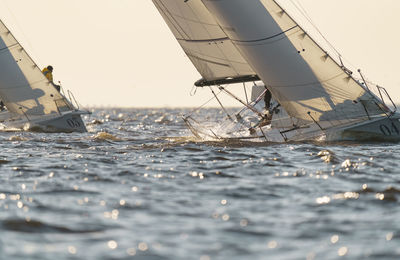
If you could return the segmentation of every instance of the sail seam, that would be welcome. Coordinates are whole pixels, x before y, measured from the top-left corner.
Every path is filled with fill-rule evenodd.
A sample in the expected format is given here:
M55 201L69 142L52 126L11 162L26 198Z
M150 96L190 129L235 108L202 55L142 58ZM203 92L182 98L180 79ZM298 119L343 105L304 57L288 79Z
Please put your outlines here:
M223 59L219 57L208 55L205 54L201 52L196 52L198 51L191 49L187 49L189 50L184 52L189 55L196 56L198 55L198 57L202 56L205 57L201 59L211 59L224 61L228 61L232 64L236 64L246 65L247 63L241 61L233 60L228 60L228 58ZM230 65L232 66L234 65Z
M281 35L285 34L290 31L296 28L296 27L300 27L297 25L294 26L286 30L272 36L260 39L252 40L237 40L231 39L232 41L237 42L247 43L258 42L272 39Z
M217 62L202 58L198 57L198 56L187 53L185 53L189 56L193 58L195 58L199 60L214 64L223 66L228 67L232 67L228 64L226 64Z
M192 42L213 42L229 40L229 38L228 37L224 37L222 38L206 39L201 39L197 40L191 39L175 38L179 41Z
M159 1L160 4L158 5L159 9L164 11L165 17L170 21L171 25L175 28L177 32L183 36L185 34L188 38L189 36L185 31L179 24L179 22L177 22L174 16L170 11L165 5L163 2L164 1ZM155 4L158 2L154 2Z
M341 73L330 78L323 80L317 81L306 83L290 85L270 85L271 87L284 88L288 88L304 86L309 86L320 85L330 81L342 75Z
M311 37L308 38L326 55L330 60L331 60L345 73L360 87L361 91L360 90L361 93L364 92L372 96L373 97L365 88L358 84L354 77L350 74L347 73L341 65L339 65L338 61L331 56L320 44ZM302 30L307 36L307 32L299 25L296 22L290 15L288 12L286 12L276 0L271 0L272 4L273 3L286 14L289 19L298 26L300 30ZM339 57L341 57L340 53L337 52L335 48L333 48L338 55L339 53ZM323 33L319 32L323 38L326 38L321 34ZM328 44L330 44L328 40L324 39L328 42ZM380 103L381 103L379 100L377 101ZM319 31L318 27L317 30L318 31ZM314 24L313 26L316 27ZM313 24L312 21L311 24Z
M36 85L40 83L46 83L46 81L44 80L38 80L40 81L31 82L27 82L27 84L21 85L16 85L9 87L1 87L0 89L2 90L13 89L24 88L28 86L32 86Z
M199 23L198 23L207 33L209 37L213 36L213 35L208 27L211 26L218 26L219 29L219 27L218 23L214 20L214 24L206 23L202 22L202 20L198 13L194 10L193 9L191 5L189 4L188 6L192 12ZM215 45L216 49L218 49L220 54L226 59L223 59L229 63L227 64L221 64L213 62L209 62L222 66L221 65L229 68L233 70L236 74L240 74L236 69L221 47L220 45ZM214 38L211 42L215 43L219 42L221 43L225 43L223 42L230 39L225 35L225 37ZM204 39L199 40L189 39L188 43L192 42L193 43L202 43L206 42L210 44L211 44L209 40L204 41ZM208 65L207 66L208 69L211 69ZM206 8L206 5L205 7L203 3L204 8ZM222 29L220 30L224 33ZM185 18L183 19L187 19L189 18ZM191 28L190 25L189 28Z
M4 50L6 50L16 46L20 44L18 43L16 43L9 46L7 46L5 47L0 49L0 52Z

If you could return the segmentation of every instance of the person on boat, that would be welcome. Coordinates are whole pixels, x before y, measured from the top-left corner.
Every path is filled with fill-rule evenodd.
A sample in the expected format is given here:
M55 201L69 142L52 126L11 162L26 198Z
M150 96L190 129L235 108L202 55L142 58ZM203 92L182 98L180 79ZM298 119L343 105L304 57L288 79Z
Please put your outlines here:
M257 124L249 128L250 134L253 135L256 133L255 128L260 128L269 124L271 124L273 109L271 109L271 103L272 95L269 89L265 87L266 89L264 96L264 100L265 106L264 104L265 113L263 117L259 120Z
M260 123L263 126L269 124L272 118L271 103L272 95L269 89L267 88L266 87L266 91L264 95L265 111L265 115L264 117Z
M270 90L266 88L266 91L264 96L265 110L269 111L270 110L272 95L270 91L268 91Z
M53 79L53 74L52 76L53 68L50 64L49 66L45 67L42 71L43 73L46 77L53 85L57 90L59 93L61 89L60 85L54 84Z

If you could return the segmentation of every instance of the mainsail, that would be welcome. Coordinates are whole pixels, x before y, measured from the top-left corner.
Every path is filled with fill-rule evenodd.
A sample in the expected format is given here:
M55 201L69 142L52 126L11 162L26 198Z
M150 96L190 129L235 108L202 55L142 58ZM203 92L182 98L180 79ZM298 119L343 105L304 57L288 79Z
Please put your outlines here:
M212 14L207 10L202 1L198 0L194 1L174 0L153 0L153 2L161 14L188 57L202 76L203 80L200 85L206 82L217 82L224 79L254 80L258 77L251 67L239 52L232 42L221 28Z
M356 81L348 70L339 64L310 37L274 0L226 0L210 1L202 0L206 7L214 16L225 33L271 91L273 95L285 109L288 114L299 121L318 121L322 127L328 127L375 115L384 114L385 110L378 98Z
M7 28L0 20L0 100L2 100L10 112L15 115L34 116L39 116L46 115L63 111L71 110L71 106L46 78L38 67L19 43Z
M327 128L366 119L376 115L382 115L389 112L379 99L363 85L355 79L350 71L330 56L328 52L321 48L299 24L274 0L152 0L155 4L184 50L204 79L219 84L215 79L230 77L239 78L248 75L254 75L262 80L291 118L291 123L294 127L312 122L318 122L320 128Z

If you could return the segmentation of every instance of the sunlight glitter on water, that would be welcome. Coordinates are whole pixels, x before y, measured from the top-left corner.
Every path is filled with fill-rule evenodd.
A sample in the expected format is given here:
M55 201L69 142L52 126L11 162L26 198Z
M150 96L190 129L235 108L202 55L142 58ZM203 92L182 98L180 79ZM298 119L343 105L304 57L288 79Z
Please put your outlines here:
M262 144L200 141L192 136L179 118L185 109L107 109L95 110L91 118L84 119L89 123L90 133L84 134L3 133L0 154L0 232L0 258L11 259L129 259L134 256L140 259L263 259L267 256L271 259L367 259L399 259L398 246L400 227L397 221L400 215L397 205L400 198L400 189L398 144L324 144L318 143ZM212 115L214 109L205 110L205 115Z

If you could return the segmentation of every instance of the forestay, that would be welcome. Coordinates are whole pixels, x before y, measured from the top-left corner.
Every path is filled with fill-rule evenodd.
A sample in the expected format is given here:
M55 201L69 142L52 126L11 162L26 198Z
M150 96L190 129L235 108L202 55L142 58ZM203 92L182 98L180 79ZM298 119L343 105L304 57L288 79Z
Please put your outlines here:
M153 0L153 2L161 14L188 57L202 76L204 80L211 81L226 78L238 78L246 76L255 76L256 74L221 28L213 16L200 0L191 1L178 0Z
M0 20L0 98L4 103L9 111L13 114L28 116L40 116L55 113L62 111L71 110L71 106L59 92L54 87L43 74L38 66L34 62L3 23Z
M344 67L340 65L333 59L273 0L220 0L216 1L202 0L206 7L214 16L224 31L258 75L269 88L274 96L285 109L289 115L302 121L319 121L321 125L329 127L334 125L356 120L370 116L384 113L385 109L378 98L361 86ZM189 1L194 4L201 1Z

